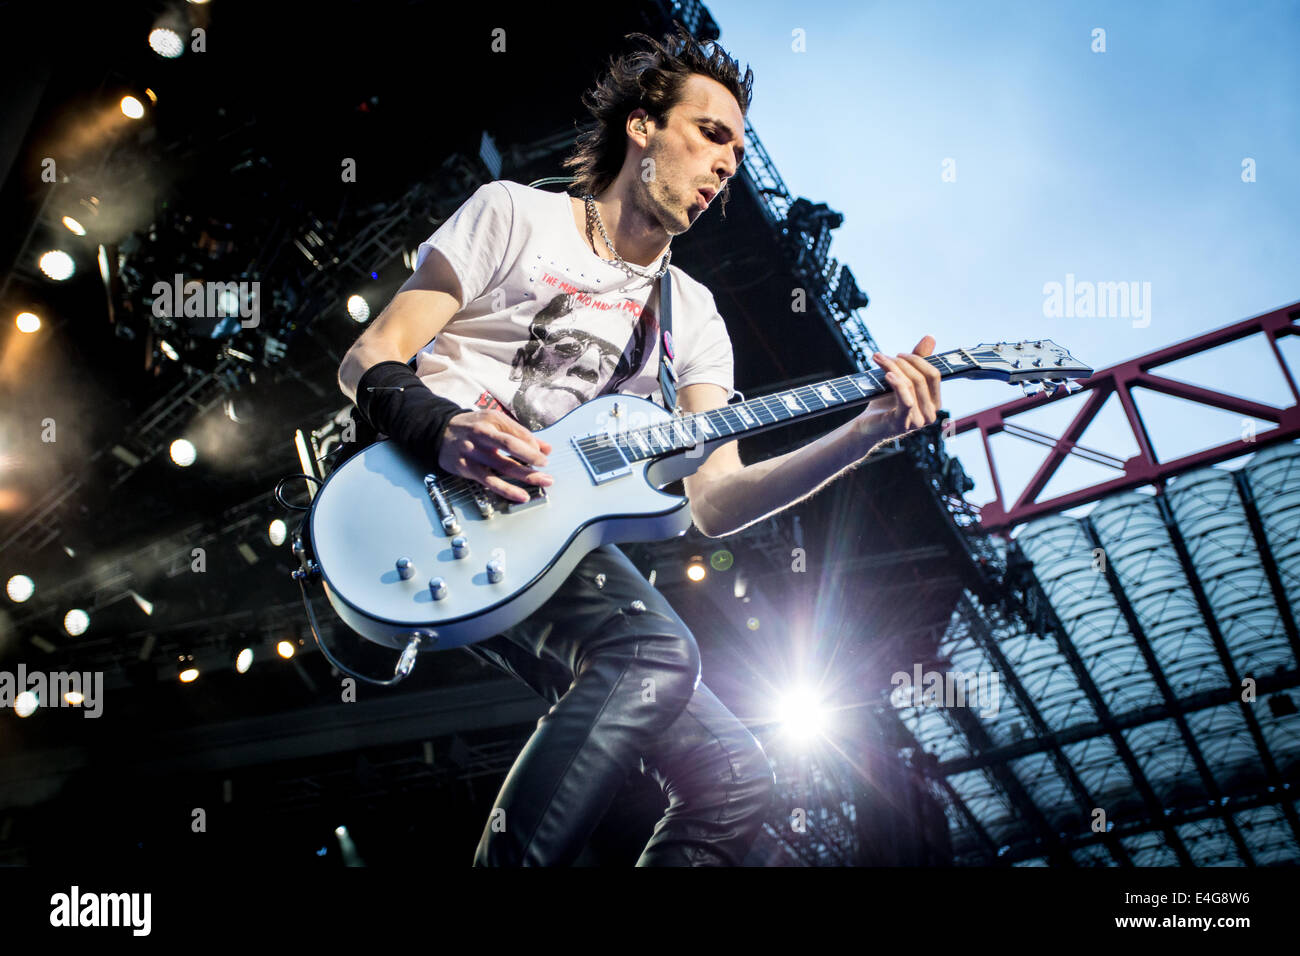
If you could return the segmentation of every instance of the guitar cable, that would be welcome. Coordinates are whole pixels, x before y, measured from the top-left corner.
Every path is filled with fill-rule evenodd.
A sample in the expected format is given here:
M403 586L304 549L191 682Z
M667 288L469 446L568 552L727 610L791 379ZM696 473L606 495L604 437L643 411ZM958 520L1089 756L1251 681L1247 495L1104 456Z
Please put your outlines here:
M292 577L298 582L313 639L324 657L337 670L354 678L376 686L389 687L395 685L409 675L414 666L420 645L429 634L413 633L395 668L393 677L385 680L370 677L354 670L336 658L325 645L306 588L305 580L309 577L319 573L319 568L311 559L302 544L305 534L307 520L305 517L294 534L295 553L299 553L303 567L292 572ZM310 511L310 506L297 505L287 501L283 496L283 487L286 482L296 479L304 479L321 485L320 480L304 473L283 476L274 488L274 498L285 508L296 511Z
M395 685L408 676L413 668L423 635L413 634L409 643L402 653L395 668L393 677L386 680L374 678L358 673L334 657L327 648L318 630L316 618L309 599L304 581L306 574L297 577L312 635L318 647L328 662L338 670L367 683L377 686L389 687Z

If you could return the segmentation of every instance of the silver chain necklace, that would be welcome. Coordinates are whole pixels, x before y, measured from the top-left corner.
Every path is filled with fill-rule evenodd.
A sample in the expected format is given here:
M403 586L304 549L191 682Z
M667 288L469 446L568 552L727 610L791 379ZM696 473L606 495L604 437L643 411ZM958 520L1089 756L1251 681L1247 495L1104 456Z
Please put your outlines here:
M593 221L598 228L605 244L614 254L615 259L601 259L616 266L632 277L656 280L662 276L668 267L671 256L671 248L667 250L657 271L653 273L641 271L624 260L614 247L607 234L595 205L595 195L587 194L584 198L586 206L587 220L587 234L589 242L593 242L592 235L592 227Z

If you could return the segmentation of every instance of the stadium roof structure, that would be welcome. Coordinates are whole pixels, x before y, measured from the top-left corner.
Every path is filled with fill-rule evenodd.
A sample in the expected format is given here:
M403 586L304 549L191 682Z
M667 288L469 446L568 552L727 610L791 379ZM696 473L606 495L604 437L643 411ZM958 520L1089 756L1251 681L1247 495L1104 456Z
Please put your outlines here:
M897 712L923 749L939 761L931 768L945 803L958 862L1072 865L1281 865L1299 863L1300 719L1294 700L1300 649L1295 623L1300 613L1300 446L1288 443L1264 447L1236 471L1216 465L1174 477L1160 496L1131 490L1104 499L1085 517L1050 516L1028 522L1005 550L1009 567L1031 567L1050 603L1043 636L966 597L939 650L954 672L999 675L995 708L907 706Z

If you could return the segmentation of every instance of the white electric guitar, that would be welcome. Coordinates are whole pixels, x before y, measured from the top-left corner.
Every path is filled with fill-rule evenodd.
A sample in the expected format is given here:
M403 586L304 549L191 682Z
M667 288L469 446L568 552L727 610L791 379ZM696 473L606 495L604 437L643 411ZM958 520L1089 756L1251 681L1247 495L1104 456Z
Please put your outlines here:
M785 425L861 405L890 390L881 369L871 369L694 414L673 415L648 400L616 394L598 397L535 434L553 447L544 470L555 482L546 488L516 483L531 494L527 503L514 503L472 480L422 468L392 440L379 441L353 455L322 483L293 545L302 567L292 573L300 583L318 575L333 609L348 626L370 641L404 651L397 673L409 673L417 651L452 648L488 638L527 618L559 588L585 554L606 543L660 540L685 533L692 521L688 499L657 490L696 471L718 445ZM1025 386L1028 394L1061 386L1072 392L1092 371L1049 340L982 345L928 357L945 377L997 378Z

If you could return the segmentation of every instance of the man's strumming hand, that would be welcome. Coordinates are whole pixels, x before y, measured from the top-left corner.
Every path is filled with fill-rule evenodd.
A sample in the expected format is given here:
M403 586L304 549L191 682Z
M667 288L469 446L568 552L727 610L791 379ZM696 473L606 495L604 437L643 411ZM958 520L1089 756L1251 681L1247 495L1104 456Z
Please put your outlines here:
M525 427L498 410L462 412L449 420L441 438L438 464L444 471L476 481L510 500L524 502L528 500L528 493L503 478L513 478L533 485L544 486L553 484L552 476L533 469L546 465L546 457L552 450L552 445L538 439Z

